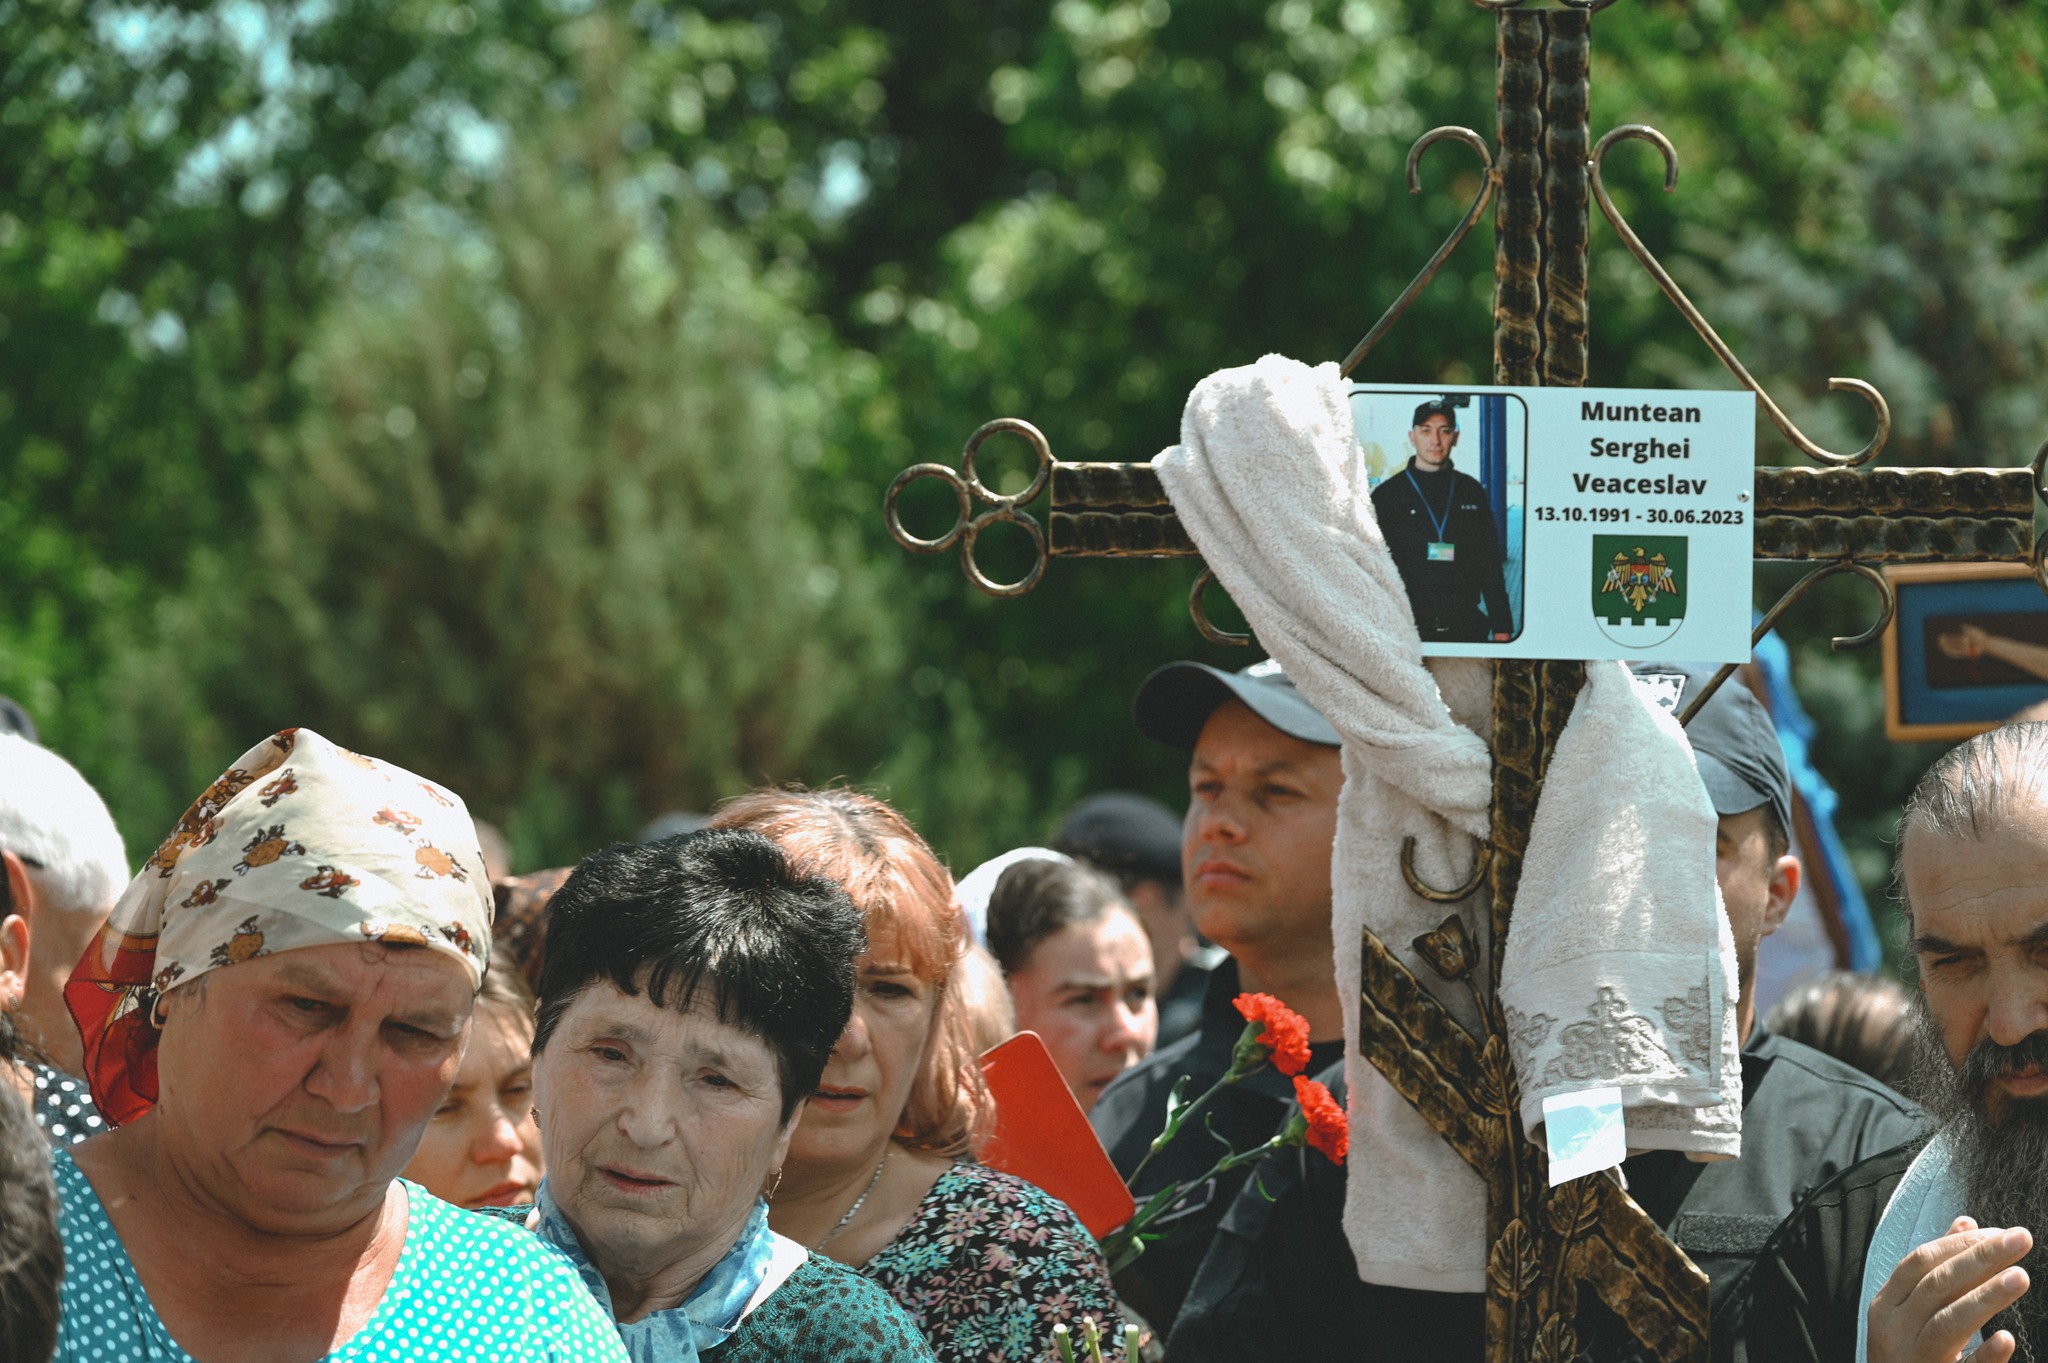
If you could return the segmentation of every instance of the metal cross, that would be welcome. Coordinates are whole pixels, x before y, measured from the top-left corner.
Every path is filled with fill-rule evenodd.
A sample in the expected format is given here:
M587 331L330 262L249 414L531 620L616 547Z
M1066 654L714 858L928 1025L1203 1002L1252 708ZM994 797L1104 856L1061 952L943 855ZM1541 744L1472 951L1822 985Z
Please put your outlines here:
M1836 648L1873 643L1890 623L1895 603L1880 562L2030 561L2048 589L2048 539L2029 547L2048 444L2029 469L1860 469L1882 450L1891 423L1884 397L1862 380L1833 378L1830 389L1855 394L1873 407L1877 430L1857 454L1835 455L1806 438L1756 382L1617 211L1600 178L1606 154L1621 140L1647 140L1664 154L1667 192L1676 186L1677 154L1660 132L1637 124L1618 128L1588 146L1590 16L1614 0L1473 0L1497 15L1497 145L1466 128L1436 128L1413 144L1406 171L1415 193L1421 156L1439 141L1466 144L1484 161L1481 187L1463 220L1341 366L1347 376L1409 307L1493 202L1496 216L1494 376L1497 384L1581 386L1586 382L1586 248L1594 203L1681 313L1792 444L1823 467L1759 467L1755 480L1755 558L1817 563L1757 625L1758 640L1816 582L1841 572L1862 576L1881 593L1878 623ZM1580 1285L1588 1286L1654 1358L1704 1361L1708 1356L1707 1280L1609 1175L1549 1188L1544 1154L1520 1130L1518 1088L1498 998L1498 973L1534 809L1551 755L1585 677L1582 663L1502 661L1494 666L1492 832L1466 885L1445 892L1422 884L1404 852L1402 871L1417 894L1450 906L1487 887L1491 904L1480 941L1456 911L1412 945L1434 972L1478 998L1482 1032L1468 1033L1374 933L1364 934L1361 1046L1374 1063L1488 1186L1487 1357L1490 1363L1565 1363L1579 1353ZM931 462L907 468L889 488L884 511L894 537L913 552L958 550L968 580L992 596L1020 596L1037 585L1051 557L1177 557L1197 554L1148 463L1061 463L1037 427L1009 417L986 424L968 440L959 469ZM902 527L897 504L905 485L921 476L943 479L955 493L958 517L946 535L923 540ZM1037 471L1023 492L998 496L977 477L977 451L997 434L1020 436L1034 451ZM978 536L999 522L1020 525L1036 547L1031 570L1011 584L991 581L974 561ZM1215 642L1249 642L1214 628L1204 609L1205 569L1189 595L1197 628ZM1049 491L1048 534L1024 509Z

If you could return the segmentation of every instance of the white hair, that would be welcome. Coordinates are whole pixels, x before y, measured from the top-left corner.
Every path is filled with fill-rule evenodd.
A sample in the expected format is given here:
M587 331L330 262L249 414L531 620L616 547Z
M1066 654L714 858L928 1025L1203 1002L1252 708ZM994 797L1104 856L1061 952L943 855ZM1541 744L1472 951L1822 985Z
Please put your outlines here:
M37 864L24 867L43 901L57 911L101 914L109 910L130 879L124 843L102 798L70 763L52 751L16 735L0 733L0 849Z

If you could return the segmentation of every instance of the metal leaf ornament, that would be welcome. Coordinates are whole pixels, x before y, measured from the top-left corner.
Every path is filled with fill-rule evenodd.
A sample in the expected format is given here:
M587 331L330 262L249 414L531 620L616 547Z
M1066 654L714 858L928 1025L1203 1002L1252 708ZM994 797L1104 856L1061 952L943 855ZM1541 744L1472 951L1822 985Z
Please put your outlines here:
M1447 981L1458 981L1469 975L1475 963L1471 940L1461 916L1454 913L1445 918L1436 928L1415 938L1412 944L1414 949L1438 975Z

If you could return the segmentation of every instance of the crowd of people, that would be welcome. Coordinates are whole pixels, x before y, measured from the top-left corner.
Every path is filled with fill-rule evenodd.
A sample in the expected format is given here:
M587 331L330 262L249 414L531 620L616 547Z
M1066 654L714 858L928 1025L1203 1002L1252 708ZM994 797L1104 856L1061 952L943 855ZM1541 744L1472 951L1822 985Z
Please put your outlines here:
M900 812L855 788L757 790L566 867L515 877L456 791L302 728L267 737L227 766L134 873L104 801L13 706L1 706L0 885L0 1360L614 1359L1050 1360L1056 1327L1097 1330L1115 1359L1130 1325L1147 1358L1220 1361L1344 1343L1362 1358L1477 1358L1485 1345L1484 1298L1361 1282L1342 1221L1347 1179L1374 1177L1369 1150L1347 1165L1292 1147L1216 1175L1218 1144L1249 1151L1300 1120L1303 1091L1276 1067L1242 1073L1243 994L1271 995L1302 1019L1300 1070L1343 1096L1343 1031L1331 936L1332 854L1343 774L1338 733L1271 662L1232 672L1184 661L1154 672L1134 698L1137 733L1188 755L1186 814L1127 792L1082 801L1049 840L955 877ZM1736 951L1744 1133L1740 1157L1708 1163L1650 1150L1622 1164L1627 1191L1709 1277L1717 1359L1933 1361L2048 1357L2048 1307L2029 1298L2035 1228L2048 1216L2048 829L2048 724L2018 723L1964 742L1926 773L1900 821L1899 880L1920 988L1847 973L1811 982L1759 1017L1756 960L1800 890L1789 775L1768 711L1737 683L1715 690L1687 730L1717 825L1716 878ZM987 1158L999 1113L981 1057L1030 1031L1138 1203L1187 1185L1142 1252L1115 1271L1054 1176L1031 1181ZM1584 1358L1638 1358L1626 1328L1588 1303L1578 1324ZM1193 1140L1156 1144L1173 1111L1226 1076ZM1644 663L1649 689L1682 706L1712 673Z

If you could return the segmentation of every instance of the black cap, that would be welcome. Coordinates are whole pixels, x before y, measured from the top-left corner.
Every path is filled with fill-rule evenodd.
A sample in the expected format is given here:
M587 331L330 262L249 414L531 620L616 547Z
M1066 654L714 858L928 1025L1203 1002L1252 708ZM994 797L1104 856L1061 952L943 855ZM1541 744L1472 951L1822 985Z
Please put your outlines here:
M1730 677L1685 726L1703 783L1717 815L1735 815L1770 804L1788 837L1792 831L1790 776L1775 726L1763 704L1738 677ZM1676 714L1711 680L1719 668L1693 664L1644 662L1631 665L1637 683L1659 704Z
M1441 398L1429 400L1417 406L1414 411L1411 427L1421 427L1430 417L1439 416L1445 417L1454 431L1459 425L1456 409L1458 405L1450 396Z
M39 742L37 730L31 718L19 704L5 696L0 696L0 733L16 735L31 742Z
M1191 661L1173 662L1153 672L1141 686L1134 703L1134 718L1142 734L1170 747L1192 750L1206 721L1218 706L1232 698L1242 701L1262 719L1289 736L1312 743L1340 747L1342 739L1324 717L1303 698L1277 662L1269 658L1233 673Z
M1053 842L1055 849L1117 876L1156 880L1169 884L1181 883L1181 820L1164 804L1148 796L1114 790L1086 797L1069 812Z

